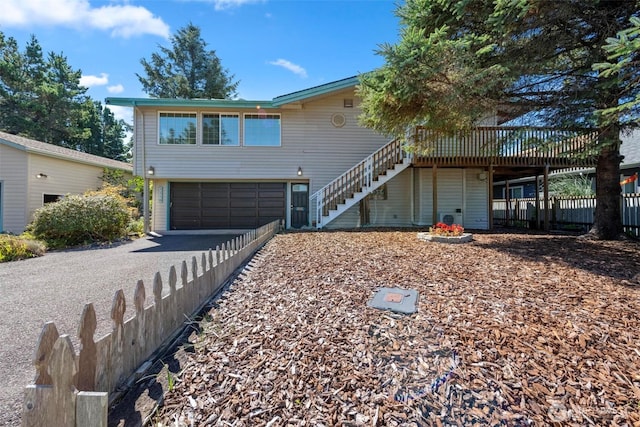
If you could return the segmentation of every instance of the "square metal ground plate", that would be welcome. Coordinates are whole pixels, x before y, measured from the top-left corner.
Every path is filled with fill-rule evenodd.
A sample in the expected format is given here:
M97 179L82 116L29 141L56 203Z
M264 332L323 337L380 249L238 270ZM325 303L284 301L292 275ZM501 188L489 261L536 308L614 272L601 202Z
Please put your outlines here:
M366 304L370 307L406 314L411 314L417 312L417 303L419 294L417 290L412 289L388 288L381 288L374 294L373 298Z

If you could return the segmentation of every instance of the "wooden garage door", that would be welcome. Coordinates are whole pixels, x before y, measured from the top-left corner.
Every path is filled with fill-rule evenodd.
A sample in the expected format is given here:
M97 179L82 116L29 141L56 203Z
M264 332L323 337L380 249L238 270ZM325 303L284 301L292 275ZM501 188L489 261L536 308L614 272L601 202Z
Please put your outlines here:
M170 187L170 228L176 230L201 229L218 229L255 228L273 221L285 218L285 203L286 183L193 183L171 182Z

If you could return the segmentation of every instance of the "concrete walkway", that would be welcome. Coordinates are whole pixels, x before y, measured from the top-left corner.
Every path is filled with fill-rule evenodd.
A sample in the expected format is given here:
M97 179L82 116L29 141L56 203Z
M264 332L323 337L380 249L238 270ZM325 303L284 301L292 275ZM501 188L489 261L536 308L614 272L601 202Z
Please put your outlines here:
M190 270L192 257L196 256L199 268L202 253L232 239L237 235L221 235L169 235L162 237L148 237L106 248L98 248L52 252L40 258L0 264L0 301L2 305L2 320L0 324L0 376L2 383L0 390L0 426L14 426L20 424L23 387L32 382L35 372L32 359L40 332L45 321L54 321L60 334L69 334L77 346L77 328L84 305L91 301L94 305L98 321L96 337L100 337L109 332L111 328L110 312L113 295L119 289L123 289L128 302L125 319L130 317L133 309L132 299L136 283L141 279L145 284L148 305L152 303L152 284L155 273L160 271L164 286L168 288L168 273L171 266L175 265L179 277L182 260L186 261Z

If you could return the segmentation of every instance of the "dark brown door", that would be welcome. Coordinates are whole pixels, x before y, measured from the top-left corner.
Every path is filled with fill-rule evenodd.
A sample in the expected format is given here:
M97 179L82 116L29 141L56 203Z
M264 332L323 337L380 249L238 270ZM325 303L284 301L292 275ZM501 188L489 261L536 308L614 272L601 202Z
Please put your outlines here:
M309 188L307 183L292 183L291 192L291 226L294 228L299 228L308 225L309 205Z

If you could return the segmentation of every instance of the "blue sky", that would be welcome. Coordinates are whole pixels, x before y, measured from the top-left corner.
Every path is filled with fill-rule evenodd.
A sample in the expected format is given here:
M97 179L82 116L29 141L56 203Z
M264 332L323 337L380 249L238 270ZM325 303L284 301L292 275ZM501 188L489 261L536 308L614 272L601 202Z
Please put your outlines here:
M0 30L5 36L16 38L22 50L31 35L35 35L44 51L64 54L72 68L82 70L82 83L89 88L88 95L103 102L106 97L146 97L136 75L144 73L139 60L159 51L158 46L170 46L169 37L190 22L201 28L208 49L215 50L223 65L239 80L238 94L240 98L252 100L269 100L277 96L366 72L382 65L383 59L374 53L382 43L395 43L399 33L398 20L394 13L397 4L392 0L115 0L109 1L87 0L3 0L0 16ZM113 107L116 116L128 118L128 111L118 111Z

